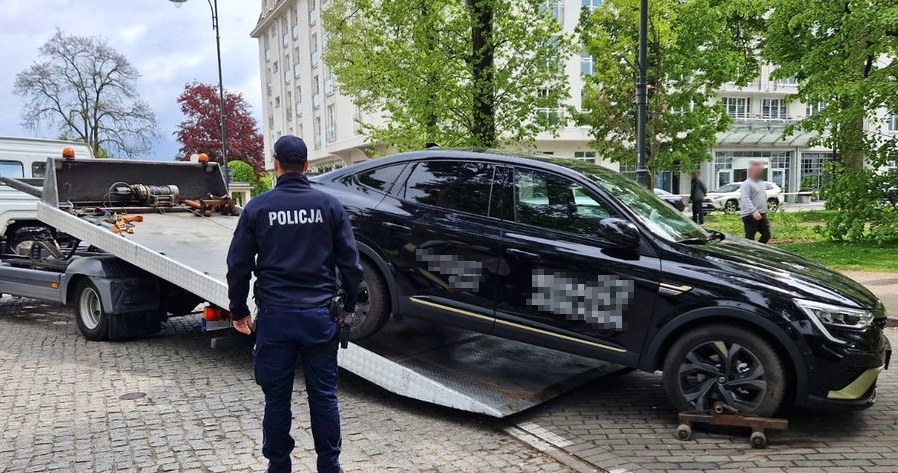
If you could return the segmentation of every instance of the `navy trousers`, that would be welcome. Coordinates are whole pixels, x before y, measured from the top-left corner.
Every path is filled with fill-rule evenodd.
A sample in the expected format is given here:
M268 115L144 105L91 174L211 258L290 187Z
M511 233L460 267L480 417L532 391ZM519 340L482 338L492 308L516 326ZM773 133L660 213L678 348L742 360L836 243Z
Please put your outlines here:
M320 350L337 338L339 329L326 308L296 310L268 309L262 308L256 319L257 338L253 352L255 379L264 392L265 404L263 423L263 454L269 461L268 473L291 473L291 453L296 443L290 434L292 419L291 406L295 364L301 356L311 417L311 425L319 473L338 473L341 444L340 422L337 397L338 379L336 344L330 349Z

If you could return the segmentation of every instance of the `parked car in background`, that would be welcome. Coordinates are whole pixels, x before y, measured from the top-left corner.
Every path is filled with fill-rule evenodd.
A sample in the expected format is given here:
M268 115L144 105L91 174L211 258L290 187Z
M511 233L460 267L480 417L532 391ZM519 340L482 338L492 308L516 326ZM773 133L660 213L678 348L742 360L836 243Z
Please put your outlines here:
M884 305L867 289L847 277L782 250L703 229L630 179L599 166L575 161L437 149L427 149L363 162L312 178L314 187L339 199L351 218L365 272L352 337L361 339L378 331L390 317L415 317L430 321L434 331L449 325L653 372L663 370L665 389L677 411L708 410L721 401L748 415L772 416L784 402L809 407L864 408L876 401L876 377L887 366L891 351L883 330L886 321Z
M709 192L703 202L703 208L707 211L717 211L734 212L739 211L741 197L740 190L741 182L734 182L720 187L713 191ZM765 180L768 206L769 211L776 211L783 202L784 198L782 189L776 184Z
M669 204L681 212L685 210L686 206L685 197L680 195L673 194L662 189L655 188L654 191L655 195Z

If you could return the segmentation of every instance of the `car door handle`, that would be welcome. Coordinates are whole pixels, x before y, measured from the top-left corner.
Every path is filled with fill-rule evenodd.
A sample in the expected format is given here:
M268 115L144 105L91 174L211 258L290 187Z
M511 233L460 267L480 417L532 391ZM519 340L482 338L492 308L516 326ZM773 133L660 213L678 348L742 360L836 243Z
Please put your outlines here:
M393 233L400 234L404 234L406 235L411 234L412 230L411 227L406 226L392 223L388 222L384 222L380 224L384 228Z
M508 248L505 253L512 255L527 258L538 258L539 256L538 254L514 248Z

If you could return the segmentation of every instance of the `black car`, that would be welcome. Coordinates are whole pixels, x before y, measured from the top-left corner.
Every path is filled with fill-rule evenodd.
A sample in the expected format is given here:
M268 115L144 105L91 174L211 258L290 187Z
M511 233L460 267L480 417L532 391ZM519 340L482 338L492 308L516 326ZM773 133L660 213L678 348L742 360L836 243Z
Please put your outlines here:
M883 331L885 316L883 305L866 289L846 277L787 252L700 228L651 192L614 172L582 162L518 157L499 154L431 149L368 161L318 176L315 186L339 198L351 216L363 259L365 278L354 337L361 338L376 332L391 315L413 316L650 371L663 370L666 393L678 410L705 410L720 401L751 415L772 415L786 400L801 406L863 408L875 402L877 374L887 366L891 350Z
M653 191L656 196L669 204L679 211L684 211L686 207L686 202L684 197L680 195L673 194L662 189L655 188Z

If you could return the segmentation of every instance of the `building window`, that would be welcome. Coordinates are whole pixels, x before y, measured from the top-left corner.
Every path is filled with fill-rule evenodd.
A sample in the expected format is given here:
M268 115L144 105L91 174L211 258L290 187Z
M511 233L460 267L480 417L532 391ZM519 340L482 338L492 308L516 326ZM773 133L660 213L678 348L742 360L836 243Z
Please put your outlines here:
M291 9L292 39L296 41L299 37L300 30L299 27L299 18L298 11L295 7Z
M274 102L275 108L279 108L281 103L280 98L278 95L276 98L275 96Z
M311 63L313 68L317 66L319 62L320 56L319 50L318 37L317 33L312 33L310 41L311 59Z
M582 0L582 7L587 9L591 12L598 8L602 5L603 1L604 0Z
M326 121L326 134L327 142L330 143L336 141L336 124L335 105L327 105Z
M716 187L719 188L733 181L733 152L716 152L714 156L714 173L716 177Z
M727 114L734 118L750 118L751 99L744 97L724 97L724 101Z
M557 21L563 25L564 19L564 1L560 0L545 0L542 5L542 9L549 12L550 15Z
M316 150L321 148L322 143L321 134L321 118L316 116L314 119L314 146Z
M312 86L313 108L317 110L320 106L321 102L320 88L319 75L313 76Z
M576 151L574 154L574 159L586 161L591 163L595 162L596 155L596 151Z
M898 132L898 113L897 113L890 115L888 122L888 130L892 132Z
M788 118L787 108L784 99L776 98L778 99L762 99L762 118L767 119L784 119Z
M590 76L594 74L594 63L593 59L589 54L581 53L580 65L581 75L586 76Z
M825 110L826 106L823 102L819 102L816 104L810 104L806 105L806 117L812 116L824 110Z
M285 110L286 118L286 122L293 122L293 105L292 94L289 90L286 94Z
M799 184L799 191L810 191L819 190L826 181L827 177L824 171L826 163L833 160L833 153L825 152L805 152L801 154L801 167L800 172L801 180Z
M274 61L272 65L272 70L274 73L278 73L279 72L278 61Z
M354 133L357 134L361 133L363 123L362 118L363 117L362 113L362 109L357 105L355 106L354 123Z

